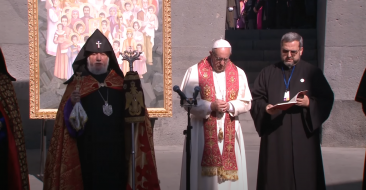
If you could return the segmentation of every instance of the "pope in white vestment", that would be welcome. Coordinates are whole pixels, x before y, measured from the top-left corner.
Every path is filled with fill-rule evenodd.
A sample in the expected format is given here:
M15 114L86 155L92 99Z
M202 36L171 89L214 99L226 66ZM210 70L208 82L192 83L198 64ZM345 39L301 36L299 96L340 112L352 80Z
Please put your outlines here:
M181 85L182 92L189 98L192 97L195 86L201 86L201 91L197 97L197 106L191 109L191 123L192 127L191 136L191 149L190 182L191 190L248 190L245 149L244 144L244 138L238 118L239 114L244 113L249 111L251 107L251 94L248 85L246 76L243 70L235 66L229 59L231 52L231 45L226 41L221 39L215 42L210 56L206 58L199 63L194 65L187 70ZM222 166L216 167L211 167L203 166L204 159L213 157L209 154L205 158L204 153L211 145L205 145L205 139L217 143L218 147L216 152L216 156L222 158ZM184 149L182 162L180 188L182 190L186 190L186 147L184 144ZM224 147L231 147L234 143L235 157L233 154L230 161L234 167L236 161L236 169L225 170L225 155L230 149ZM235 138L230 145L225 144L230 137L230 128L226 128L227 117L231 118L233 130L232 133ZM216 129L212 130L207 130L205 123L211 118L216 118ZM213 84L210 89L206 82L212 80ZM208 133L216 131L216 135L207 137ZM212 97L212 101L208 101L209 97ZM202 99L202 94L206 97ZM229 131L226 135L226 131Z

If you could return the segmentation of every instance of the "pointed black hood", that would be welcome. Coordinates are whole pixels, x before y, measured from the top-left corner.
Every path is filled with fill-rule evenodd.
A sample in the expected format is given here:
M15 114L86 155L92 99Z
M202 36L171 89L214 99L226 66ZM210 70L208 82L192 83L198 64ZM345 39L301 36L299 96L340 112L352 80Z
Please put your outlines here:
M0 49L0 72L7 75L10 79L12 81L16 81L16 79L9 74L7 70L5 59L1 48Z
M94 33L89 37L85 44L81 49L74 62L72 66L73 68L74 73L78 72L82 72L82 76L85 76L90 74L87 70L87 60L88 56L92 53L105 53L108 55L109 59L109 65L108 70L113 70L119 75L123 78L124 77L123 73L119 67L116 56L110 43L106 37L99 31L101 30L96 29ZM66 84L70 83L73 79L74 74L69 80L64 83L65 84Z

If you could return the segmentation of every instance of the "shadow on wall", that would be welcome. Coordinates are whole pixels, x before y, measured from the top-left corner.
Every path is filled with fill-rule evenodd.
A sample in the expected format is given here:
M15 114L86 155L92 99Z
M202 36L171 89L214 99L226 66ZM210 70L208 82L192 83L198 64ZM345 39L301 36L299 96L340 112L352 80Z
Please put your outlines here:
M328 185L326 186L327 190L361 190L362 186L362 181L358 181L356 182L352 182L340 184Z
M29 115L29 81L15 81L17 82L13 82L14 89L17 97L22 123L25 140L26 149L39 149L40 147L42 120L38 119L30 119ZM47 148L50 142L53 130L54 120L49 120L51 121L47 121L46 125L47 131Z

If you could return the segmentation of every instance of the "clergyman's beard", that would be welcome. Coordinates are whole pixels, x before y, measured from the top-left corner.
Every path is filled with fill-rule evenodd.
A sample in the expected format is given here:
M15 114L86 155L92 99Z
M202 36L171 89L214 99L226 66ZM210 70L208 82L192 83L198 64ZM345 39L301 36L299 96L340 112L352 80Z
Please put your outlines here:
M87 68L89 71L90 72L95 75L100 75L106 73L108 71L109 61L109 57L107 63L106 65L102 65L104 66L100 69L95 68L95 66L92 66L90 63L90 61L88 57L87 59Z
M289 68L291 68L297 64L300 60L300 59L296 60L292 60L294 61L290 63L285 61L284 59L283 61L284 65L288 67Z

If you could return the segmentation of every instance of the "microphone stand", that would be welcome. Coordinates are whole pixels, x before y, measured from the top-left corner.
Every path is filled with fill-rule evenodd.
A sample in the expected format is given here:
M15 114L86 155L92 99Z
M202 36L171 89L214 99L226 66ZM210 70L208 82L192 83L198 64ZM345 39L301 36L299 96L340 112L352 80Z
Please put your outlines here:
M186 135L186 189L189 190L190 190L190 172L191 154L191 132L192 127L191 125L190 112L192 107L197 105L197 101L196 98L194 98L186 99L187 104L183 105L183 103L184 101L182 97L180 103L181 107L187 107L188 111L187 113L188 121L187 129L183 131L183 134Z

